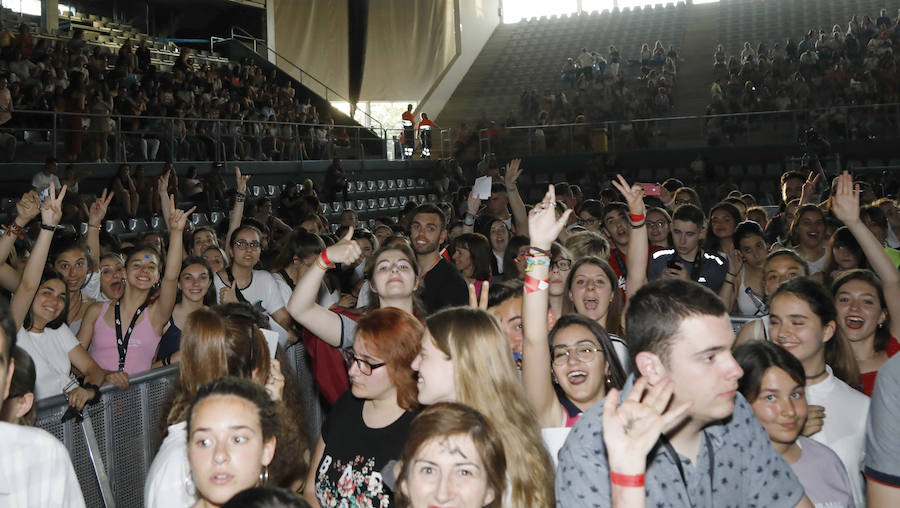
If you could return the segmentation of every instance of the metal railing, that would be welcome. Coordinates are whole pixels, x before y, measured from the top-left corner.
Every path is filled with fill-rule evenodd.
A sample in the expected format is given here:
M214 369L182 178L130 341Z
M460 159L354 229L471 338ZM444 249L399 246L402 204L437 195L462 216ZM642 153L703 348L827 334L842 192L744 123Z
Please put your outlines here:
M832 141L891 139L900 137L900 103L874 105L829 107L814 109L640 119L621 121L504 127L480 130L474 134L480 153L496 153L500 156L573 153L601 153L633 149L698 148L709 146L747 146L790 143L796 142L800 133L811 127L824 137ZM454 139L455 130L450 128L445 138ZM450 150L456 151L455 140Z
M379 153L365 153L364 143L373 139L370 129L359 126L283 122L255 120L112 115L31 110L14 110L12 119L3 126L3 131L18 138L16 162L41 162L49 155L65 161L72 149L80 153L87 152L92 162L101 152L97 147L106 142L107 162L164 161L237 161L235 155L242 151L244 160L290 160L294 161L331 159L335 156L363 158L367 155L382 158L384 141L379 141ZM44 150L28 150L33 145Z
M174 365L149 371L132 377L128 390L119 390L109 385L102 387L100 403L86 406L82 423L72 419L62 422L61 418L69 408L65 397L61 395L38 401L36 426L45 430L61 441L68 449L87 507L123 508L142 508L145 479L160 439L163 403L180 368ZM317 392L308 367L306 351L301 343L287 349L287 360L299 382L309 434L313 438L318 436L323 418Z

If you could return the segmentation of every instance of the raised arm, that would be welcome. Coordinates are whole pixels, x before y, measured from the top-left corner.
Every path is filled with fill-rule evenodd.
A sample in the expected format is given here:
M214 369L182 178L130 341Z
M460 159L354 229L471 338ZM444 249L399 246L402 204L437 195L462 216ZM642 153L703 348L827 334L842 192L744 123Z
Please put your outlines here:
M246 196L247 183L251 176L249 175L242 175L238 166L235 166L236 187L235 188L235 202L229 220L229 228L226 237L225 245L230 245L231 237L234 231L240 226L243 216L244 207Z
M743 259L741 253L737 249L733 248L727 252L728 267L726 276L718 294L719 298L726 304L726 308L731 312L735 310L735 306L737 297L737 278L743 266Z
M474 196L474 186L470 191L467 201L467 210L464 217L463 228L463 233L474 233L474 226L478 211L480 208L482 200Z
M626 262L628 274L626 278L626 295L631 298L646 282L646 276L649 253L649 243L645 221L645 210L643 201L644 193L643 187L639 184L628 185L626 181L621 175L617 175L617 180L612 181L613 186L624 196L629 208L629 215L640 216L641 220L637 222L631 220L631 231L626 253Z
M832 199L832 210L836 218L842 221L858 242L869 263L882 282L885 301L890 318L890 334L895 337L900 336L900 273L881 244L871 231L860 221L860 193L858 185L854 187L852 176L845 170L839 177L837 189Z
M106 215L108 207L113 198L115 193L104 189L102 194L91 206L89 212L87 240L91 258L91 262L94 269L99 271L100 257L100 251L99 234L102 227L102 223Z
M50 194L41 206L41 212L42 224L40 232L25 267L21 282L15 293L11 306L11 310L17 329L22 327L40 281L43 270L45 266L55 228L59 223L62 216L62 204L68 187L63 186L57 196L54 186L51 182L50 187Z
M13 247L19 231L23 228L40 213L40 201L36 191L32 190L25 193L16 205L17 211L17 216L9 226L9 231L0 238L0 286L9 291L16 291L21 279L19 272L6 262Z
M517 188L517 181L523 171L520 167L521 163L521 158L516 158L511 160L507 166L506 172L504 176L505 180L505 185L507 189L508 199L516 230L516 234L529 236L529 218L526 212L525 204L520 195Z
M160 282L160 295L152 310L152 323L155 329L161 333L166 323L170 318L176 302L178 278L180 273L183 249L183 232L189 215L195 210L196 206L186 211L177 209L174 196L170 196L168 205L169 211L169 241L165 269Z
M168 171L161 174L158 178L156 188L160 204L160 208L165 224L169 224L169 199L168 188L171 171Z
M547 318L549 301L548 288L543 282L549 279L550 250L553 242L564 228L572 210L568 210L557 220L554 205L556 200L554 188L551 184L542 201L533 208L528 217L528 227L532 234L530 238L532 250L528 253L522 315L523 325L523 354L522 369L523 381L528 399L537 413L539 422L542 427L558 427L562 413L553 385L550 368L551 358L548 346Z
M816 193L818 183L821 177L821 173L810 171L806 182L802 185L800 203L801 205L811 203L815 203Z
M313 334L334 347L339 347L341 343L341 317L318 304L316 300L321 284L327 270L335 263L349 264L353 262L361 256L361 249L356 241L352 240L353 230L352 226L339 242L327 248L324 256L330 263L327 267L321 255L316 261L316 266L307 270L297 283L286 308L291 317Z

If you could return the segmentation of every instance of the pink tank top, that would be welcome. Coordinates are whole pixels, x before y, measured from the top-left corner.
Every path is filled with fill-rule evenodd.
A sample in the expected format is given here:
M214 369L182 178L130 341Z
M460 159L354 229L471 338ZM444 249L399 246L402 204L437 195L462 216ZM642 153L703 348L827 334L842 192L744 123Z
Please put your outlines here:
M152 365L161 337L153 328L149 316L149 305L141 315L131 334L128 345L124 371L129 375L140 373L151 369ZM89 352L102 369L114 371L118 370L119 358L115 328L108 325L104 318L111 302L105 302L94 325L93 336ZM122 328L123 334L127 332L129 322L123 322Z

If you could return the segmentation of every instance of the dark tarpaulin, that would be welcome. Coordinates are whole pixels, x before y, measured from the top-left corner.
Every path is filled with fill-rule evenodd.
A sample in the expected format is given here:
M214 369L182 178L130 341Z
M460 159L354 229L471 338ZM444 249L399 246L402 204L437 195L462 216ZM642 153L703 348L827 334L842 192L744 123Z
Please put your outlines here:
M369 0L347 0L348 16L348 87L351 117L355 114L356 105L359 99L362 85L365 63L369 5Z

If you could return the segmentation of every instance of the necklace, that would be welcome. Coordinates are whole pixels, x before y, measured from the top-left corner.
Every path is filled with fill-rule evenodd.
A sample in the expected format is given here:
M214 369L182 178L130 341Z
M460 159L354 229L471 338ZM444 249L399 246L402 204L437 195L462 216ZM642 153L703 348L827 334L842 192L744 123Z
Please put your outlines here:
M806 376L804 377L808 380L815 379L823 375L827 372L827 367L825 368L823 368L821 372L812 376Z

